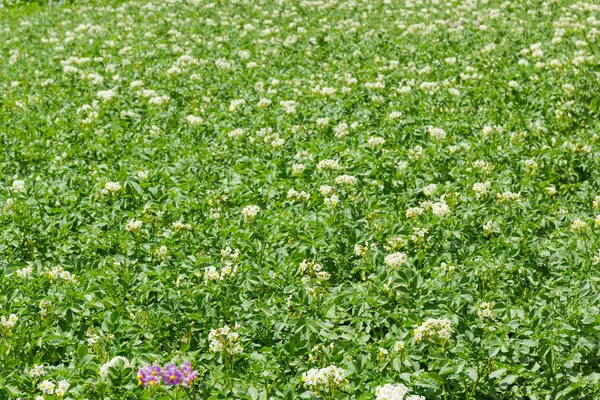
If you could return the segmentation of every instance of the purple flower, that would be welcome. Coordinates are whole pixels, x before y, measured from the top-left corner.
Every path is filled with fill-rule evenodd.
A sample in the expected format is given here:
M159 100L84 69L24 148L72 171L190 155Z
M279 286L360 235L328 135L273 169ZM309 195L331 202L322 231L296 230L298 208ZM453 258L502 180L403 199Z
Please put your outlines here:
M167 385L174 386L181 385L186 388L193 384L198 378L198 372L194 370L190 362L186 361L182 364L180 369L173 363L165 366L164 370L157 364L151 365L147 364L144 368L139 369L137 377L139 385L146 387L153 387L163 382Z
M159 384L161 379L162 374L162 370L160 366L156 364L152 366L148 364L139 370L137 376L139 384L145 387L150 386L155 386Z
M183 376L183 380L182 385L185 387L189 387L198 377L198 372L193 370L193 368L190 362L186 361L182 364L181 368L181 372Z
M165 367L164 375L163 373L163 379L166 384L171 385L177 385L182 381L183 377L183 373L179 370L175 364L170 364Z

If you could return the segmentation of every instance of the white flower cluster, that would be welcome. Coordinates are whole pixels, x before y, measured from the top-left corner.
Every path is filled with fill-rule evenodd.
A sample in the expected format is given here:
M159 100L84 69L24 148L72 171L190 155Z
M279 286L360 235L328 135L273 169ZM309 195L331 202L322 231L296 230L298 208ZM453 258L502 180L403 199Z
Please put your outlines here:
M485 182L480 182L473 184L472 190L475 192L476 196L478 199L487 194L489 189L491 186L490 180Z
M414 337L417 342L424 340L445 340L449 339L453 331L452 325L452 321L447 319L429 319L414 330Z
M68 271L64 270L64 268L60 266L56 266L51 270L47 271L47 275L49 279L53 281L59 279L61 279L68 282L75 283L76 279L74 275L73 275Z
M367 146L372 147L379 147L384 145L386 141L384 138L380 137L369 137L367 141Z
M505 192L501 194L499 192L497 195L497 199L498 203L503 203L509 201L513 201L517 203L521 202L521 193Z
M104 189L102 190L102 194L115 194L120 191L122 187L119 182L107 182L105 185Z
M368 255L374 250L378 247L377 243L373 243L365 242L365 244L363 245L357 243L354 247L354 253L355 255L360 257Z
M35 364L29 371L28 374L32 377L39 377L45 375L45 371L43 367L43 365L39 365Z
M242 211L242 213L246 221L252 221L260 211L260 207L254 205L250 205L245 207Z
M353 176L347 175L339 175L335 180L335 184L340 185L354 186L357 182L357 178Z
M496 317L492 310L494 305L494 303L488 302L484 302L480 304L480 308L477 313L479 317L484 318L495 319Z
M419 216L424 214L425 210L421 207L410 207L412 208L408 208L405 212L405 216L408 218L415 218Z
M209 348L210 352L220 352L225 350L230 354L237 354L242 352L243 348L241 347L239 334L235 332L235 328L231 328L227 325L223 327L211 330L208 336L210 343Z
M398 253L393 253L386 256L383 263L392 268L397 268L401 266L406 264L408 259L407 254L402 252L396 252Z
M383 386L377 387L375 391L376 399L379 400L426 400L423 396L414 395L410 395L407 397L405 397L408 392L408 388L402 384L390 384L388 383Z
M579 232L579 233L587 231L589 227L587 223L579 219L576 219L572 221L572 223L570 229L573 232Z
M4 316L3 315L0 319L0 323L2 327L8 329L12 329L15 325L18 320L18 317L14 314L10 314L8 318Z
M139 232L141 229L142 225L142 221L135 219L130 219L126 225L125 229L129 232Z
M21 278L25 278L32 274L33 270L32 266L28 266L26 267L25 267L16 271L17 276Z
M234 261L238 259L240 255L240 250L236 248L234 251L230 246L220 250L220 256L225 260L229 259L234 260Z
M444 217L449 215L452 213L449 207L444 201L439 201L441 202L436 202L431 205L431 213L439 217Z
M219 271L215 266L211 266L207 267L204 271L204 282L207 283L212 281L216 281L223 280L236 274L238 270L238 265L233 265L230 261L226 261L224 267Z
M429 127L428 132L433 139L439 141L443 140L446 136L446 132L442 129L441 128Z
M62 380L58 382L58 388L56 384L49 380L45 380L38 385L38 389L40 390L45 394L55 394L58 398L64 397L70 386L70 385L66 380Z
M322 270L322 265L317 263L313 261L309 261L305 259L300 263L299 268L298 268L301 273L309 275L313 275L318 272Z
M344 370L333 365L323 368L313 368L302 374L302 381L306 387L315 393L333 388L342 384L345 380L345 372Z
M192 227L191 224L185 224L180 220L173 222L171 225L174 230L177 231L187 230L187 231L191 230Z
M107 377L110 369L117 365L120 362L122 362L125 368L131 368L132 366L131 362L126 358L122 356L116 356L106 363L101 366L99 370L99 374L103 377Z
M292 167L292 171L293 175L297 175L295 176L302 174L306 168L307 167L303 164L301 164L297 163L299 164L294 164Z
M196 126L200 125L205 121L201 117L193 115L188 115L186 118L187 123L192 126Z
M25 184L23 180L14 180L11 188L14 192L20 193L24 193L26 190Z
M291 190L290 188L287 194L287 198L290 199L301 201L306 201L310 200L311 195L308 193L304 191L298 191L292 188Z
M316 167L317 171L334 170L338 170L342 169L342 166L340 165L338 160L330 159L324 159L326 160L321 160L317 165Z
M423 194L428 197L433 195L437 189L437 185L435 184L428 184L423 190Z
M325 205L331 208L335 208L338 204L339 202L339 198L337 195L333 194L331 197L327 198L324 199L324 201Z

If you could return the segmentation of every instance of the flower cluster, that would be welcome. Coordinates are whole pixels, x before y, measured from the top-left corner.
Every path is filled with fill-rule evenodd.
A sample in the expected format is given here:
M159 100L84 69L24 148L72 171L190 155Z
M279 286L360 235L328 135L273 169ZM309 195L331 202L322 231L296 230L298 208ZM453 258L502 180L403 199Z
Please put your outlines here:
M0 319L0 325L4 328L9 330L13 328L17 322L18 318L15 314L11 314L7 317L3 316Z
M251 206L246 206L242 211L242 215L243 215L246 221L252 221L258 214L261 210L260 207L253 205L249 205Z
M382 386L377 387L375 391L376 400L425 400L424 396L412 395L406 396L408 392L408 388L402 384L389 384L389 383Z
M54 382L49 380L45 380L38 385L38 389L45 394L51 394L49 395L55 394L58 398L62 398L66 394L70 387L70 384L65 380L59 381L57 386Z
M345 382L345 371L342 369L333 365L323 368L314 368L307 371L302 374L302 381L309 390L314 393L330 393Z
M19 278L25 278L31 275L33 271L33 270L32 266L29 266L25 267L16 271L16 273Z
M212 352L220 352L224 351L231 355L234 355L242 352L244 350L241 346L239 333L235 332L235 328L232 328L226 325L224 327L211 330L208 336L210 342L209 349Z
M205 269L203 274L204 282L206 283L214 281L224 280L235 275L238 270L238 266L234 265L230 262L226 261L224 266L219 270L214 266L209 266Z
M166 365L163 369L159 364L147 365L139 369L137 376L138 384L147 387L155 387L161 384L176 387L176 386L189 387L198 379L198 372L194 370L190 362L188 361L184 361L179 368L174 363Z
M329 279L330 275L327 271L322 271L322 265L313 261L308 260L304 260L299 264L298 270L306 276L304 277L310 278L314 277L325 280Z
M488 302L484 302L480 304L480 308L477 312L478 316L482 318L493 319L497 318L496 317L496 316L493 312L494 303Z
M102 191L103 194L115 194L122 190L122 185L118 182L107 182L105 185L104 189Z
M75 276L68 271L64 270L65 269L61 266L57 266L52 268L52 270L48 270L46 273L49 279L54 282L55 281L59 279L68 282L72 283L76 283L77 281Z
M122 356L116 356L101 366L99 370L99 374L103 377L107 377L110 369L116 366L120 363L122 363L125 368L131 368L132 366L131 362L126 358Z
M424 340L440 341L444 341L449 339L454 330L452 327L452 321L447 319L428 319L421 325L414 330L414 337L417 342Z
M393 253L386 256L384 260L384 263L388 266L392 268L397 268L401 266L406 264L408 260L407 254L402 252L396 252L398 253Z

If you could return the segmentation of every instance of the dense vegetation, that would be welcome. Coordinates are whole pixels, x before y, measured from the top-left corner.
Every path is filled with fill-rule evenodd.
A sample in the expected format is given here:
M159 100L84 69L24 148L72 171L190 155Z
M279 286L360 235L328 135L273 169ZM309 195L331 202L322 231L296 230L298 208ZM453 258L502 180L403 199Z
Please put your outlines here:
M166 0L35 4L4 0L0 13L0 317L0 399L299 399L591 399L600 398L600 273L600 144L600 4L573 0L214 0Z

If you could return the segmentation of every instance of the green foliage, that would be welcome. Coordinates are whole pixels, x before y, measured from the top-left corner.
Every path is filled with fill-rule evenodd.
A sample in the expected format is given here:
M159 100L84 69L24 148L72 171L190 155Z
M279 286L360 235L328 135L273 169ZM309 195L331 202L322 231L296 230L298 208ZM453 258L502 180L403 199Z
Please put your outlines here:
M200 378L187 394L204 399L296 399L300 398L375 399L377 388L389 383L407 385L410 394L432 399L592 399L600 397L599 239L600 173L597 142L599 130L599 5L575 1L476 1L392 0L240 1L176 0L13 6L7 2L0 12L0 77L0 317L0 399L32 399L42 395L42 381L70 383L64 399L138 399L186 396L182 391L143 388L137 384L137 369L147 364L191 361ZM316 388L304 382L313 370L339 367L345 374ZM228 326L240 337L210 333Z

